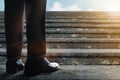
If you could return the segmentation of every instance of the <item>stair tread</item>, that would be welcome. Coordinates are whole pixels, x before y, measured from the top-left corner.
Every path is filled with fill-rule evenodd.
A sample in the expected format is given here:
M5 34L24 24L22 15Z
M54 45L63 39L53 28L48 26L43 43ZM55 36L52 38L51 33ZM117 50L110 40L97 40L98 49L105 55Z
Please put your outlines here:
M68 43L73 42L120 42L120 38L47 38L46 41L49 42L64 42Z
M95 43L96 42L100 42L98 43L103 42L109 43L110 42L116 42L114 43L119 42L120 42L120 38L46 38L46 42L51 43L57 43L55 42L60 43L72 43L72 42L76 43L89 42ZM5 39L6 38L1 38L0 41L3 41L4 43ZM24 38L24 41L26 41L26 38Z
M46 28L120 28L120 23L115 23L117 24L111 23L104 23L106 24L98 23L99 24L91 23L61 23L63 24L59 23L46 23ZM0 28L4 28L5 25L2 23L0 23ZM25 26L25 25L24 24L24 26Z
M113 53L115 52L120 53L120 49L47 49L49 48L45 49L49 52L47 53L52 52L50 53L55 52L64 52L62 53L67 52L73 53L80 52L86 52L95 53L93 52L98 53L104 52L102 53L106 52ZM6 48L0 48L0 52L1 52L4 51L2 52L6 51ZM24 49L21 50L26 51L25 47Z
M46 42L51 43L57 43L55 42L60 43L72 43L72 42L76 43L89 42L95 43L96 42L100 42L98 43L103 42L107 42L105 43L114 42L120 42L120 38L46 38ZM0 41L3 41L4 43L5 39L6 38L1 38ZM26 38L24 38L24 41L26 41Z
M66 20L65 19L59 20L60 19L55 20L49 19L51 20L46 20L47 23L51 22L54 23L58 23L56 22L61 23L69 23L67 22L72 23L115 23L113 24L117 23L120 23L120 20L75 20L77 19L69 20L70 19Z
M79 24L75 23L61 23L63 24L59 23L48 23L47 22L46 27L74 27L72 28L81 27L104 27L102 28L107 27L111 27L115 28L113 27L117 28L115 27L119 28L120 26L120 24L108 24L110 23L106 24L108 23L104 24L95 24L89 23L91 24L87 23L77 23Z
M64 57L77 57L75 58L80 57L120 57L120 49L47 49L47 56L51 56ZM0 51L0 55L6 55L6 49L5 48L1 48ZM26 55L27 51L26 49L23 49L22 56L26 56L27 54Z

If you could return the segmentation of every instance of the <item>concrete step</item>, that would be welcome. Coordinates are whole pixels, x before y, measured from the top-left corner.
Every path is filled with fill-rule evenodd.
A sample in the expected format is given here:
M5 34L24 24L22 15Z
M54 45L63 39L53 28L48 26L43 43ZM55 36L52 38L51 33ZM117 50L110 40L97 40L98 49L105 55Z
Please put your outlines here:
M68 19L73 18L78 18L76 19L81 18L85 18L83 19L88 18L88 19L93 18L99 18L103 19L110 18L114 18L119 19L120 17L120 12L113 12L113 15L112 13L110 14L105 14L107 13L98 14L100 13L99 11L97 15L95 12L89 13L91 12L84 12L86 13L81 12L77 12L77 14L75 14L75 12L70 13L72 12L65 12L65 15L64 12L57 12L51 11L53 12L48 11L46 14L46 19L52 18L50 19L56 18L60 18L58 19L64 18ZM0 19L3 19L4 18L4 14L0 12Z
M54 57L55 58L47 58L52 62L57 62L61 65L120 65L120 59L115 57L111 57L107 58L105 57L101 58L101 57L92 58L86 57L88 58L65 58L67 57L62 58L58 58Z
M75 15L79 15L84 16L82 15L86 16L91 16L91 15L95 16L99 15L97 16L103 16L101 15L107 16L120 16L120 12L118 11L47 11L46 13L46 17L48 15L72 15L70 16ZM0 15L2 15L3 17L4 12L2 11L0 11ZM90 15L88 15L88 14L89 14ZM114 15L112 15L112 14L113 14Z
M62 20L57 19L53 20L54 19L52 19L46 20L46 23L103 23L101 24L108 23L115 23L113 24L118 23L120 23L120 20L86 20L88 19L84 20L79 20L73 19L71 20L67 19L69 20L61 19Z
M52 15L48 16L46 16L46 19L74 19L83 20L81 19L85 20L83 19L87 20L85 19L90 20L120 20L120 16L69 16L65 15L67 16L56 15L58 16ZM1 19L3 19L2 16Z
M47 24L48 23L69 23L67 22L76 23L83 23L81 22L90 23L120 23L120 19L99 19L99 17L97 21L97 19L92 20L94 19L77 19L75 18L71 19L67 19L61 18L63 19L58 19L54 18L56 19L47 19L45 20ZM4 19L0 19L0 23L4 23Z
M0 65L0 79L3 80L119 80L120 78L119 73L120 75L120 66L118 65L119 66L113 65L106 65L108 66L104 65L61 65L61 70L48 74L45 74L45 73L32 77L27 77L23 75L23 72L25 71L22 71L13 75L9 75L9 76L4 72L6 72L5 69L5 65Z
M63 23L63 21L67 22L71 22L69 21L73 22L77 21L75 22L79 22L82 21L80 22L86 21L84 22L89 21L90 23L90 21L94 22L92 21L96 22L96 21L100 22L98 21L107 22L113 22L111 21L115 22L115 21L119 22L120 18L120 17L99 17L91 16L93 17L88 17L84 16L86 17L76 16L78 17L70 16L56 16L52 15L54 16L46 16L46 23L50 21L51 23L51 21L55 22L53 21L58 22L62 21ZM4 21L4 17L0 17L0 23L3 23ZM25 19L24 21L26 21Z
M105 23L107 24L101 24L103 23L99 24L95 23L97 24L93 23L95 24L91 23L48 23L47 22L46 27L56 27L54 28L59 27L61 28L62 27L66 28L64 27L73 28L77 28L84 27L82 28L87 27L93 27L91 28L100 27L98 28L104 27L102 28L106 27L110 28L108 27L113 28L120 28L120 24L116 24L112 23L114 24L107 23L109 24Z
M63 48L61 49L67 48L71 48L69 49L75 48L73 49L78 48L76 49L83 48L81 49L85 48L90 49L96 48L101 49L116 49L114 48L119 49L120 47L119 41L120 41L118 37L118 39L116 38L111 39L113 38L110 39L110 38L103 39L103 38L94 39L96 38L62 38L64 39L60 38L62 39L55 38L53 39L47 39L47 44L48 42L47 47L50 48L58 48L56 49Z
M91 20L96 21L94 20L102 21L106 21L104 20L109 21L113 21L111 20L115 21L118 20L116 21L120 20L120 16L116 17L113 16L109 17L111 16L106 17L108 16L100 17L102 16L98 17L100 16L90 16L92 17L88 16L89 17L85 16L84 17L80 16L76 16L78 17L72 16L57 16L51 15L53 16L46 16L46 21L49 20L63 20L61 21L66 20L73 20L71 21L78 20L84 20L82 21L86 20L90 21ZM4 17L2 15L0 18L0 23L4 22ZM24 21L26 21L25 19Z
M67 16L120 16L120 13L119 15L120 12L115 12L113 11L114 12L110 11L106 12L108 11L104 12L106 11L75 11L77 12L73 11L50 11L48 12L47 12L46 16L51 16L52 15L59 16L57 15L65 16L69 15Z
M46 38L46 41L49 43L103 43L101 42L106 43L120 43L120 38ZM1 38L0 42L5 42L5 38ZM24 41L26 41L25 37L23 40Z
M118 43L47 43L47 48L54 48L59 49L60 48L65 49L63 48L72 49L95 49L93 48L98 49L120 49L120 44Z
M86 33L74 34L75 33L71 34L67 34L61 33L63 34L46 34L46 38L120 38L120 33L107 33L109 34L105 33L99 33L97 34L98 33L93 34L95 33L84 34Z
M119 49L120 47L120 39L118 38L51 38L53 39L49 38L46 38L47 46L47 48L54 48L59 49L60 48L65 49L63 48L72 49L81 49L79 48L83 49L85 48L88 49L95 49L93 48L100 49ZM0 42L1 42L1 47L5 47L5 39L3 40L2 38ZM24 39L25 44L26 42L26 40ZM26 45L23 46L26 47Z
M47 50L47 56L53 58L51 57L60 58L102 58L107 57L105 58L109 57L107 58L111 57L115 57L119 58L120 56L120 49L51 49L47 48L46 52ZM0 48L0 54L1 56L5 56L6 54L6 49L4 48ZM26 52L27 54L27 49L25 48L23 49L22 50L22 54L23 58L25 56L27 56Z
M46 23L46 28L83 28L87 27L90 28L88 27L93 28L97 27L102 28L120 28L120 23L115 23L117 24L111 23L106 23L104 24L100 23L102 24L98 23ZM0 28L4 28L6 26L2 23L0 23ZM25 28L25 23L24 26Z
M47 48L54 48L59 49L59 48L63 49L67 48L65 49L120 49L120 43L48 43L46 44ZM2 42L0 45L0 48L5 48L6 46L6 44ZM24 43L23 46L25 48L28 46Z
M80 64L85 65L120 65L120 49L47 49L47 55L46 55L48 59L52 62L57 62L61 65L82 65ZM4 48L2 49L0 49L0 64L4 64L6 63L6 59L5 57L6 53L6 49ZM22 58L24 62L26 61L27 51L26 49L23 49L22 56Z
M63 34L46 34L46 38L120 38L120 33L102 33L98 34L100 33L96 34L91 33L87 34L83 33L77 34L71 34L73 33L69 34L71 33L67 34L61 33ZM0 38L5 38L5 34L0 34ZM27 37L26 36L26 34L23 34L23 38Z
M45 30L47 35L48 34L79 34L83 33L81 34L86 33L84 34L91 33L98 34L102 33L106 34L105 33L107 34L112 33L120 33L120 28L47 28ZM5 33L5 29L4 28L0 28L0 33L4 34ZM26 29L23 29L23 33L26 33Z
M84 17L88 16L87 17L91 16L94 17L92 16L103 17L107 17L105 16L109 17L113 16L112 17L114 16L115 17L120 17L120 12L116 12L108 11L107 12L103 11L75 11L77 12L73 11L48 11L47 13L46 11L46 16L72 16L76 17L80 16ZM4 12L0 12L0 17L4 15Z
M114 57L118 57L119 59L120 55L120 49L47 49L47 56L58 58L58 57L65 58L102 58L107 57L105 58L109 57L107 58Z
M54 42L55 44L55 42L58 43L56 42L61 43L66 43L79 42L77 43L84 42L82 43L87 42L92 42L90 43L99 42L97 43L106 42L106 43L109 42L107 43L112 42L118 42L119 43L120 42L120 38L47 38L46 41L50 43Z
M49 33L54 34L59 34L63 33L61 34L71 33L75 34L82 33L97 33L95 34L102 33L120 33L120 28L46 28L46 33L49 34ZM2 32L2 31L1 30L1 32Z
M48 57L47 55L48 60L51 62L57 62L61 65L120 65L120 61L119 57L95 57L97 58L94 57L90 58L92 57L82 58L78 57L80 58L77 57L77 58L61 57ZM0 56L0 65L5 65L7 60L5 56ZM26 62L27 57L21 57L24 63Z

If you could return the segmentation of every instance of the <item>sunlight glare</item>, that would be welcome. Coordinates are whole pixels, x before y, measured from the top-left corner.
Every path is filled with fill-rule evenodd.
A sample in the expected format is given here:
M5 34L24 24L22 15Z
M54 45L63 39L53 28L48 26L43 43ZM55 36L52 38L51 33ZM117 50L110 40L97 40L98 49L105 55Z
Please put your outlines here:
M107 11L120 11L120 6L116 5L118 3L112 2L107 2L107 4L103 5L104 10Z

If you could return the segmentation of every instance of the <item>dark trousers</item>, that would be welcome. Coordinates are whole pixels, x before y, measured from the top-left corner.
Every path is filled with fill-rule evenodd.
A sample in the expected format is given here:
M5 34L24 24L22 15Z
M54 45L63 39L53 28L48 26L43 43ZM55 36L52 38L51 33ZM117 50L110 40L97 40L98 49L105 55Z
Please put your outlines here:
M27 44L28 58L32 56L33 57L45 57L46 49L45 31L45 14L46 4L46 0L5 0L5 24L6 38L7 54L7 58L8 60L12 60L19 59L21 57L22 47L22 32L23 34L22 28L23 30L24 15L25 13L26 18L27 40Z

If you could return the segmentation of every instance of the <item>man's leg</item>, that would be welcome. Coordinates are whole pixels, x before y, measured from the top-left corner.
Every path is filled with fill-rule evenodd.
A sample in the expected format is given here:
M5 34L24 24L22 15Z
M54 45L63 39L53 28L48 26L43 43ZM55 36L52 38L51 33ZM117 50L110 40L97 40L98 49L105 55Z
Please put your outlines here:
M27 0L26 4L27 16L26 14L27 18L27 31L28 47L28 57L34 56L41 57L41 58L45 57L46 51L46 47L45 32L45 14L46 4L46 0Z
M18 60L19 58L20 60L22 48L22 32L23 20L24 4L24 0L5 0L5 25L6 37L6 41L7 45L6 43L7 49L7 59L8 59L6 67L7 67L7 72L10 73L14 73L17 71L12 69L16 68L15 67L15 63L14 66L12 63Z
M32 76L37 75L44 72L52 72L58 70L58 66L60 66L56 63L49 63L49 61L45 58L46 54L46 47L45 32L45 16L46 4L46 0L26 0L26 8L27 24L27 31L28 47L28 56L25 67L25 71L24 74L28 76Z

